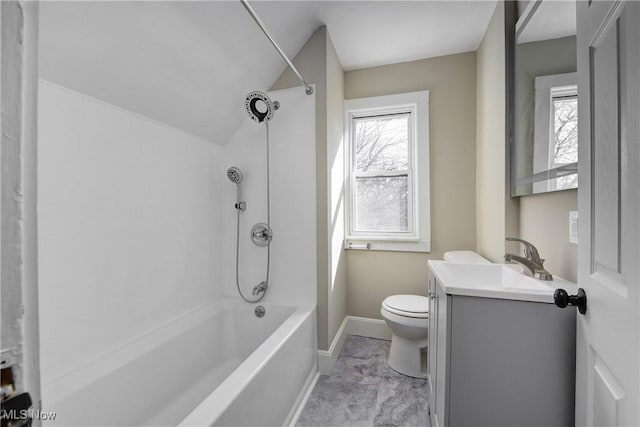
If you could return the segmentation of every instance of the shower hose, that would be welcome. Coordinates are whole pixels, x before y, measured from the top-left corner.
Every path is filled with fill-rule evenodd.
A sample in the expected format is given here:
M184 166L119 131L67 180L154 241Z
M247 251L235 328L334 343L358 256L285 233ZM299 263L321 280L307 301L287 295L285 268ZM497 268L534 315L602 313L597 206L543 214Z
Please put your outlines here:
M270 178L269 131L269 126L268 122L265 122L266 130L266 184L267 206L267 233L269 233L269 237L267 241L267 254L266 277L264 283L264 290L257 299L248 299L243 293L240 286L239 273L240 235L240 209L237 209L236 230L236 285L239 294L243 300L249 303L256 303L262 300L266 294L269 285L270 267L270 247L271 243L270 212Z

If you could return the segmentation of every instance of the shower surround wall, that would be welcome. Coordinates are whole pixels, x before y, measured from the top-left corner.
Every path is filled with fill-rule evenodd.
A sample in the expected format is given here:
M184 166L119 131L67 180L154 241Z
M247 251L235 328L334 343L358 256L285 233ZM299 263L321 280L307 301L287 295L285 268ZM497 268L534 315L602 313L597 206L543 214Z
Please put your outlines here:
M263 301L291 305L316 304L317 269L316 264L316 237L315 148L315 95L306 95L304 89L298 88L269 92L270 100L280 102L280 106L269 123L270 131L271 223L273 238L271 245L271 268L269 288ZM223 191L224 201L222 206L224 230L223 271L223 286L225 297L238 298L235 275L236 237L236 186L225 178L226 167L237 166L243 172L242 191L242 200L247 202L247 210L240 213L240 284L245 296L252 298L251 289L265 279L267 249L254 246L249 236L251 227L258 222L267 222L266 207L266 133L265 124L259 124L247 118L226 145L226 164L219 177L226 181Z
M227 191L230 184L224 177L224 148L211 142L42 80L39 86L38 201L38 222L41 365L44 403L50 408L62 390L55 387L56 378L64 378L67 387L75 387L68 380L86 381L99 373L90 366L112 366L111 353L174 319L221 298L222 222L221 184Z

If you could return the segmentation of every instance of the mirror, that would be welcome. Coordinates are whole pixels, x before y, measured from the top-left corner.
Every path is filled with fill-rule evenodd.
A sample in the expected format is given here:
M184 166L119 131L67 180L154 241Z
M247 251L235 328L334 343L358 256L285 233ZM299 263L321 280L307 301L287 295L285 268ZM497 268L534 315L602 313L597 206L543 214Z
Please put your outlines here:
M533 0L527 3L516 24L514 61L515 65L513 82L515 110L511 146L511 196L517 196L578 188L577 86L576 63L576 14L575 1Z

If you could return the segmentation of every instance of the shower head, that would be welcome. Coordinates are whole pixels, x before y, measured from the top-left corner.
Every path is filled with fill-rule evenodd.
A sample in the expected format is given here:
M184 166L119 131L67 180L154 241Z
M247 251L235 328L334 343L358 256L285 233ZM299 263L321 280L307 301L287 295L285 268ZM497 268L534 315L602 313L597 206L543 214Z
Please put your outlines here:
M240 183L242 182L243 177L242 173L238 167L232 166L227 169L227 177L232 183L236 184L237 194L236 200L235 207L238 211L238 212L246 210L246 202L241 201L241 187Z
M227 169L227 176L230 181L238 185L242 182L243 175L239 168L232 166Z
M270 99L265 93L258 91L252 91L245 98L245 104L246 110L251 119L259 123L270 121L273 116L273 112L279 108L279 104L277 101L273 102Z

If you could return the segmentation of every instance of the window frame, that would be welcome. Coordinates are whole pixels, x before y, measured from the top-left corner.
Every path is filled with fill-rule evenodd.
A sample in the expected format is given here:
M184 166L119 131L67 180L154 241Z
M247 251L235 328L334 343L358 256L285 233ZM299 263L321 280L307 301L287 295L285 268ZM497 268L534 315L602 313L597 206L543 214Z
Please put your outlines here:
M411 107L403 107L377 111L372 114L367 111L361 111L350 115L351 124L349 144L349 158L351 170L349 188L355 192L358 178L377 178L406 176L408 186L407 215L408 224L407 231L390 231L358 230L356 214L356 196L349 198L350 210L350 219L349 237L360 238L402 240L418 240L413 209L415 195L413 182L415 151L414 135L415 109ZM353 152L355 145L356 121L364 119L384 117L401 116L408 116L407 133L407 169L399 169L391 171L375 170L364 172L357 171L355 165L355 156Z
M345 100L344 152L345 160L345 249L355 249L424 252L430 252L430 217L429 148L429 112L428 107L429 91L415 92L384 96ZM354 164L355 158L353 151L355 147L355 121L364 118L409 113L408 134L408 170L356 172ZM356 179L365 177L406 176L408 184L408 231L365 231L356 229Z
M555 151L556 142L555 139L555 127L556 123L555 118L556 105L555 102L559 100L564 100L571 99L577 101L577 84L572 85L553 87L550 90L550 101L549 146L548 148L549 152L548 169L554 169L571 163L556 164Z

